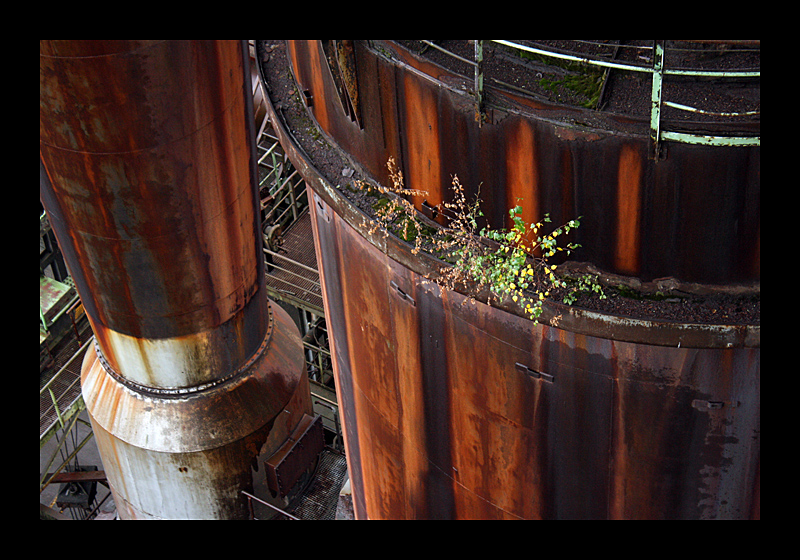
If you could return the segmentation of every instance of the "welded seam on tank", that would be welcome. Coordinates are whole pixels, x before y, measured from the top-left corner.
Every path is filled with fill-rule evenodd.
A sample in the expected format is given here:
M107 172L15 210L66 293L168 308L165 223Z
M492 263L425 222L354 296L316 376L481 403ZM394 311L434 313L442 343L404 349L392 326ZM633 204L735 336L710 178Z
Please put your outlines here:
M524 520L525 518L506 509L500 506L496 503L478 493L474 490L465 485L446 472L430 460L426 458L429 464L444 476L449 479L455 484L471 494L472 495L481 500L500 511L516 519Z
M68 60L75 60L99 58L128 55L134 53L135 53L161 45L167 42L169 40L160 40L160 41L140 46L140 47L128 50L111 52L103 54L79 56L70 56L54 55L42 53L39 54L40 58L44 58Z
M155 240L174 237L174 232L169 232L159 235L153 235L145 237L112 237L100 235L83 230L77 230L81 235L94 238L115 241L126 241ZM230 209L241 201L243 195L247 194L251 188L249 183L243 183L243 186L238 190L234 191L237 196L233 201L222 209L217 213L208 217L198 224L204 225L219 218L221 216L227 216L231 214ZM57 214L56 213L55 218L63 223L67 221ZM50 215L50 211L48 211L48 216Z
M549 356L546 364L560 366L556 369L566 368L588 374L608 378L610 374L596 372L579 366L572 363L559 361ZM497 342L505 344L523 353L531 351L528 349L522 348L481 329L471 322L460 317L454 316L453 319L473 328L478 328L486 336ZM593 336L593 338L598 338L602 340L609 340L612 342L626 342L624 341L615 341L612 339L605 339ZM555 329L559 329L550 325L538 325ZM456 305L464 305L469 301L465 299L461 304L456 303ZM489 305L482 302L478 302L484 305ZM543 339L549 342L553 342L548 339ZM509 418L508 421L514 423Z
M274 330L274 319L270 303L267 307L268 315L268 323L266 335L260 346L250 358L240 367L228 375L222 377L209 382L190 387L172 388L159 388L142 385L125 378L110 365L104 356L96 338L94 344L97 356L103 368L114 380L137 393L155 395L164 398L180 398L206 391L230 381L245 374L266 351L269 347Z
M133 150L110 152L95 152L83 150L76 150L51 144L42 140L40 135L40 144L47 146L52 149L75 154L83 154L95 156L136 154L142 152L154 150L183 141L198 134L219 120L223 114L230 112L239 101L233 98L230 103L222 109L219 113L215 113L209 121L181 137L172 139L166 142Z

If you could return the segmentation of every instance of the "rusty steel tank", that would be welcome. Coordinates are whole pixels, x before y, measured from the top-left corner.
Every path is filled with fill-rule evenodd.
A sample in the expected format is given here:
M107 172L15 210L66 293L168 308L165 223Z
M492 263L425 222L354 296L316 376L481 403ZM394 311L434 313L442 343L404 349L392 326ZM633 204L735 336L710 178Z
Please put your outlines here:
M247 493L266 492L268 461L308 426L312 412L299 332L285 311L269 302L265 288L256 174L253 99L247 43L238 41L40 41L40 195L93 328L96 342L83 361L82 392L119 516L123 519L236 519L249 517Z
M484 97L476 99L472 77L433 62L398 41L259 41L259 68L269 99L269 113L284 147L312 190L312 217L357 519L747 519L760 517L760 326L695 323L611 314L547 300L538 322L531 321L513 301L489 304L469 293L445 290L434 281L444 263L393 236L383 236L347 192L352 176L388 185L387 158L395 158L409 188L427 191L427 198L411 198L421 212L445 199L453 174L473 195L480 184L484 211L496 228L519 199L527 222L539 220L548 211L556 224L583 215L575 241L583 246L573 257L612 277L645 283L665 280L704 290L758 290L760 275L760 148L756 145L711 146L715 130L682 129L704 135L695 143L666 141L668 134L654 137L650 115L636 116L566 105L536 98L501 84L484 85Z

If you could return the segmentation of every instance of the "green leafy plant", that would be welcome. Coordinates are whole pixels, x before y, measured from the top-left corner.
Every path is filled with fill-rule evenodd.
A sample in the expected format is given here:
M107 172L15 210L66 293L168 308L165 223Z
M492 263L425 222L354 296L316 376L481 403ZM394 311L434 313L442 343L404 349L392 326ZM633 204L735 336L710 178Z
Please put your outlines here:
M418 252L424 244L427 250L451 265L442 268L437 282L442 288L451 290L473 283L488 289L493 297L501 300L507 298L518 304L531 319L535 320L541 315L543 302L554 288L568 289L566 303L575 302L575 292L587 290L602 294L602 289L598 283L584 279L568 287L567 283L556 275L556 266L547 260L562 251L568 254L580 246L574 243L559 244L563 236L580 226L580 217L570 221L545 233L546 224L552 223L548 213L541 220L528 225L522 217L522 208L519 204L509 210L512 227L499 229L478 225L484 216L480 208L479 192L473 200L468 200L463 187L456 176L452 181L453 200L436 206L438 211L449 218L448 225L438 230L424 226L419 220L412 204L402 197L407 195L426 196L424 191L404 189L402 174L398 171L394 159L387 162L393 187L378 187L379 192L384 195L374 207L376 214L375 228L380 226L415 244L413 252Z
M581 293L597 293L600 299L607 299L602 287L598 280L597 276L590 274L586 274L570 279L564 282L564 287L568 287L568 291L564 296L563 300L565 304L572 305Z
M414 243L413 254L417 254L421 249L421 245L423 238L420 233L427 229L416 217L416 210L411 202L404 197L411 196L426 196L426 192L404 188L402 173L397 168L394 159L390 158L387 165L393 185L389 187L380 185L371 186L361 181L356 181L356 187L369 192L376 191L378 199L372 206L376 216L372 226L368 231L373 235L380 226L387 232L391 232L406 241Z
M572 243L560 247L558 237L581 225L578 219L572 220L548 233L543 233L546 224L552 221L547 213L540 222L528 224L521 218L522 208L519 204L508 211L513 225L510 230L484 227L477 231L477 218L484 216L479 208L478 197L473 204L467 204L460 184L455 177L453 183L455 198L448 208L454 211L455 219L451 224L452 231L451 240L441 245L442 250L455 256L454 267L441 271L446 287L470 280L486 287L498 299L509 298L519 304L527 315L534 320L541 315L543 301L550 296L551 289L565 286L564 282L555 275L556 265L548 263L548 259L561 251L569 253L579 245ZM484 239L493 243L484 243Z

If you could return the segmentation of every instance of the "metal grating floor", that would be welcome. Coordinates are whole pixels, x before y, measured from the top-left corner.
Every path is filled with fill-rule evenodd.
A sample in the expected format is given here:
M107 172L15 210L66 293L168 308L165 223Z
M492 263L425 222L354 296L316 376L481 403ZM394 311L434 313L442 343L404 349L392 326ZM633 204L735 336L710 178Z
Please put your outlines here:
M70 340L53 356L54 362L48 370L40 375L40 443L48 438L51 432L60 427L59 413L65 423L70 414L82 408L80 380L81 368L84 355L91 341L91 330L88 334L81 332L81 340L74 339ZM56 400L58 411L54 406L49 390L41 391L47 384Z
M316 257L310 215L306 210L282 235L283 241L278 252L268 254L272 261L268 266L266 277L267 286L273 297L310 310L318 315L324 315L321 289Z
M318 468L313 479L300 498L288 512L302 520L334 520L336 515L339 493L344 483L347 472L347 467L345 455L326 448L320 455Z

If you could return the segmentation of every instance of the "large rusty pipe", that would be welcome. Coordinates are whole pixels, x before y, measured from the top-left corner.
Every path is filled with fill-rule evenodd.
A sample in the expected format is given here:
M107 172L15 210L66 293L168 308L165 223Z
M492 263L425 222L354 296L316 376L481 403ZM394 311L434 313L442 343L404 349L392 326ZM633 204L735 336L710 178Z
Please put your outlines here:
M262 343L266 329L262 266L259 252L251 154L252 132L249 81L242 83L243 62L240 44L211 41L42 41L40 57L40 145L43 183L50 185L41 194L68 261L88 263L71 269L104 356L111 368L127 380L147 387L178 388L208 383L245 362Z
M239 491L249 486L250 460L261 447L277 424L287 424L281 413L303 383L302 351L296 329L280 309L270 307L266 294L260 242L253 107L247 43L236 41L40 41L40 194L97 339L94 351L87 353L82 378L84 396L121 517L239 517L247 511Z

